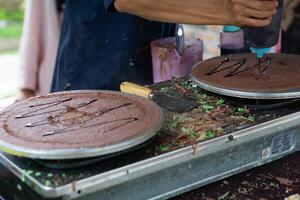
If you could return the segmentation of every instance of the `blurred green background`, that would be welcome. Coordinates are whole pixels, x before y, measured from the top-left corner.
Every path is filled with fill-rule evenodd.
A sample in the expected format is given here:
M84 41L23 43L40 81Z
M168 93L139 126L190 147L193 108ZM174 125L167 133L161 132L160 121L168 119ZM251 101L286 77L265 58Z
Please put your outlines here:
M0 0L0 40L7 39L16 39L20 37L22 32L22 24L24 12L24 1L22 0Z
M17 86L19 66L18 49L20 39L22 32L22 26L24 11L24 0L0 0L0 109L12 103L17 92Z

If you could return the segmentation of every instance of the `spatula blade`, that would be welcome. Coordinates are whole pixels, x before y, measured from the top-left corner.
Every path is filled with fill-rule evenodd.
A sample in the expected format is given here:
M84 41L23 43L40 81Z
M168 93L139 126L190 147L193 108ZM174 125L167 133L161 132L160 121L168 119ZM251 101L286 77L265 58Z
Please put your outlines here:
M180 113L186 112L198 106L199 105L194 99L185 97L175 97L169 96L163 93L157 93L153 94L152 100L164 107L172 111Z

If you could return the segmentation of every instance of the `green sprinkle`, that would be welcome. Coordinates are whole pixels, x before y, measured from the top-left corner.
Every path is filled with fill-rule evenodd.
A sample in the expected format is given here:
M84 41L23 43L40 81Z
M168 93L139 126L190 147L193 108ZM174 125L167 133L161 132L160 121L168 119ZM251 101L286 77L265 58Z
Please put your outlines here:
M177 128L178 126L178 122L176 121L172 122L171 121L170 128L172 130L173 130Z
M224 128L220 127L216 130L223 132L224 130Z
M51 182L52 181L46 180L44 184L46 185L44 186L51 186L52 185Z
M48 177L50 178L54 176L53 175L52 173L48 173L47 176Z
M32 175L34 172L31 170L27 170L24 172L28 175Z
M224 99L218 99L216 103L216 105L220 106L223 105L224 105L225 101Z
M164 152L169 151L170 147L168 146L160 145L159 148L161 152Z
M218 200L223 200L227 199L227 198L230 193L230 191L227 192L223 195L218 198Z
M41 172L37 172L33 175L36 176L41 176Z
M180 122L184 121L185 117L186 116L180 115L174 115L173 118L174 121L179 121Z
M183 122L185 120L185 116L181 115L174 115L172 119L172 121L171 121L169 126L171 130L173 130L177 128L178 128L179 123Z
M64 173L60 175L63 177L65 177L67 175Z
M248 118L249 121L254 122L255 120L255 116L251 115L249 115Z
M21 176L21 181L24 182L25 182L25 172L26 174L25 170L23 170Z
M207 138L212 138L216 137L216 133L213 131L207 131L206 134Z
M180 83L180 85L185 87L189 86L189 81L184 81Z
M203 109L207 112L214 108L213 106L208 104L203 104L205 105L201 105L202 110Z
M238 112L243 113L245 113L246 109L244 108L238 108Z
M160 91L163 92L168 92L169 90L169 88L167 87L164 87L160 88Z
M183 127L182 126L181 131L187 135L189 139L195 139L196 137L196 132L194 130L187 128Z
M204 93L199 93L201 94L197 93L196 96L197 99L206 100L208 97L208 95Z
M194 132L189 134L188 133L188 138L191 140L196 139L196 133Z

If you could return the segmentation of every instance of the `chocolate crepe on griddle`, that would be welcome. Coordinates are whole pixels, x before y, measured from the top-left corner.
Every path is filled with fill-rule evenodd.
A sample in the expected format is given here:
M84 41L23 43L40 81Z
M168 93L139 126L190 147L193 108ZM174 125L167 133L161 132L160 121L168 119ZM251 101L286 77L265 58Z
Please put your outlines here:
M249 53L247 54L235 54L212 58L202 62L193 68L192 75L196 81L212 87L226 90L250 92L265 93L277 93L300 92L300 56L288 54L266 54L264 58L259 61L254 54Z
M15 145L21 147L40 150L66 149L75 148L98 148L118 143L135 138L158 125L161 118L161 110L152 102L143 98L123 94L116 92L82 91L57 93L36 97L20 102L18 102L2 111L0 117L0 139L6 143Z

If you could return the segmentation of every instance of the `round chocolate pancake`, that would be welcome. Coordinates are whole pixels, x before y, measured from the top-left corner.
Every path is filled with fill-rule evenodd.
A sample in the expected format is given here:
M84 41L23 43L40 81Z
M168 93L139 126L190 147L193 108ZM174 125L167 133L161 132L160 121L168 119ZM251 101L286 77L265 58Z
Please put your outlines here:
M98 91L74 91L68 92L55 93L32 98L28 100L16 103L2 111L0 117L0 148L6 152L20 156L44 159L65 159L89 157L102 155L119 151L135 146L153 137L158 131L160 127L162 117L160 108L153 102L137 96L127 95L118 92Z
M300 97L300 56L288 54L268 54L262 59L260 64L258 64L258 60L255 55L250 53L248 54L235 54L212 58L197 64L193 69L191 74L192 78L200 87L209 91L225 95L244 98L263 99L284 99Z

